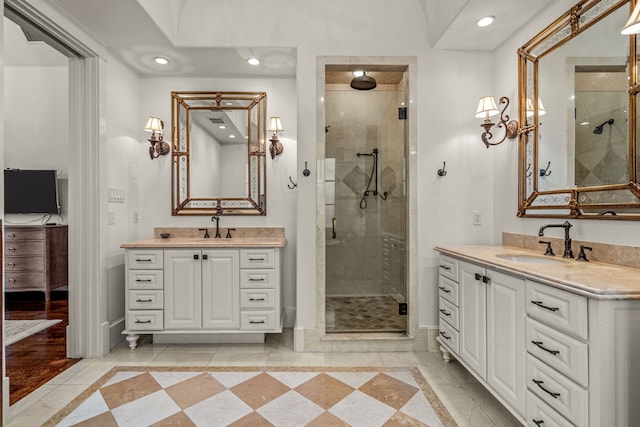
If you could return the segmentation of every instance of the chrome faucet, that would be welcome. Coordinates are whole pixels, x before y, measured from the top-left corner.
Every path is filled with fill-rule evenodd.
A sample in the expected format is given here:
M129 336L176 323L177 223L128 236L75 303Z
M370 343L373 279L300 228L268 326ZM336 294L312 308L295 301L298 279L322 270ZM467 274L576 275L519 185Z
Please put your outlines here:
M211 220L212 222L215 221L216 225L216 232L214 238L221 238L221 236L219 226L219 221L220 217L216 215L217 216L212 216Z
M571 246L571 242L569 231L572 226L568 221L563 222L565 223L559 224L551 224L545 225L541 227L538 233L539 236L544 236L544 230L549 227L556 228L564 228L565 232L564 243L564 249L563 258L573 258L573 254Z

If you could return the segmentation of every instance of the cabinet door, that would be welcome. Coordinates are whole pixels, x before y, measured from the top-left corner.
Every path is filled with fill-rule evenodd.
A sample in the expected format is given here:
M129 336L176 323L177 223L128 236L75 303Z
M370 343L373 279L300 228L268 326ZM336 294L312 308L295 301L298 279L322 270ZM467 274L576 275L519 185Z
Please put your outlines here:
M524 416L525 402L525 355L526 351L524 327L525 315L525 284L523 280L487 269L489 280L487 291L487 382L506 402L520 414Z
M164 250L164 314L165 318L164 325L166 330L185 329L200 329L202 325L202 315L201 302L202 288L201 265L201 250Z
M485 275L485 269L470 263L460 262L460 272L461 276L459 293L460 303L460 356L465 363L485 380L486 378L486 340L487 336L486 323L486 290L487 286L482 279Z
M239 250L203 250L202 276L203 282L202 295L203 329L238 329L240 325L240 289L239 266Z

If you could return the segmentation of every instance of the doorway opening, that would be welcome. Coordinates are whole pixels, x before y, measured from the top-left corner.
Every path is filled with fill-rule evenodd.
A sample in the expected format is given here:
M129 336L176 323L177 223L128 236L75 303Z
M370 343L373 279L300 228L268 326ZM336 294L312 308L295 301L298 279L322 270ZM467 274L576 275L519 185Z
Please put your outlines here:
M406 241L407 203L405 177L405 155L407 148L408 71L406 65L327 65L325 67L325 153L324 157L325 253L325 333L362 332L390 332L405 333L407 329L407 308Z

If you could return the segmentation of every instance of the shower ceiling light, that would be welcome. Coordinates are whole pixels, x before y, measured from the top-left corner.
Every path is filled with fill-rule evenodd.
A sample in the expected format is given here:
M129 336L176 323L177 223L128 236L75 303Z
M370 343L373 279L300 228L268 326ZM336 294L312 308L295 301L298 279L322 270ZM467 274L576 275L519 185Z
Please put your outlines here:
M495 19L495 17L493 16L485 16L477 21L476 24L477 26L482 27L486 27L494 23Z
M247 61L249 64L255 66L260 64L260 60L256 58L249 58Z
M168 58L160 56L157 56L153 58L153 60L156 64L163 65L167 65L170 61Z

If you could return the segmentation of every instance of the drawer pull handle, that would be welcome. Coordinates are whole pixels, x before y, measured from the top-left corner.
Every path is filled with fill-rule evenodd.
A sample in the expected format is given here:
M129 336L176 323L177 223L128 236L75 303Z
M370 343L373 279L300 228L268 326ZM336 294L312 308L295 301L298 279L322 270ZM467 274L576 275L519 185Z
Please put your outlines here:
M9 247L8 250L11 251L16 251L16 248L14 247Z
M543 342L541 341L531 341L532 343L541 349L552 354L554 356L559 354L560 352L561 351L555 350L551 350L543 346Z
M152 259L138 259L138 258L134 261L139 262L152 262Z
M549 307L544 305L542 301L533 301L533 300L530 302L540 307L554 312L559 310L559 307Z
M452 339L451 338L451 337L446 335L444 332L440 332L439 334L444 338L448 340Z
M9 261L8 266L12 267L17 265L15 264L17 263L10 262Z
M150 279L137 279L134 281L139 282L152 282L152 280Z
M249 301L265 301L265 298L249 298Z
M249 261L265 261L265 258L253 258L249 257L249 259L248 257Z
M448 289L444 287L439 287L439 289L446 293L451 293L451 290Z
M448 271L452 269L451 267L444 265L439 265L439 267L443 269Z
M9 233L6 235L10 238L14 238L17 236L13 233Z
M261 282L265 281L265 278L257 278L259 279L253 278L249 278L249 281L256 282Z
M154 300L150 299L136 299L136 302L141 303L151 302Z
M139 320L137 320L133 323L142 324L147 324L151 323L151 320L147 320L143 321Z
M543 422L545 421L541 420L532 419L533 423L537 425L537 426L541 426L541 425L545 423Z
M442 309L439 310L439 311L446 316L451 316L451 313L446 312L446 310Z
M9 279L8 282L10 283L14 283L17 281L14 279Z
M544 382L540 380L537 380L533 379L532 381L541 389L545 392L552 396L553 398L557 399L560 395L560 393L554 392L552 392L548 390L544 387L541 385L545 383Z
M256 321L251 320L249 323L252 324L265 324L265 321L264 320Z

